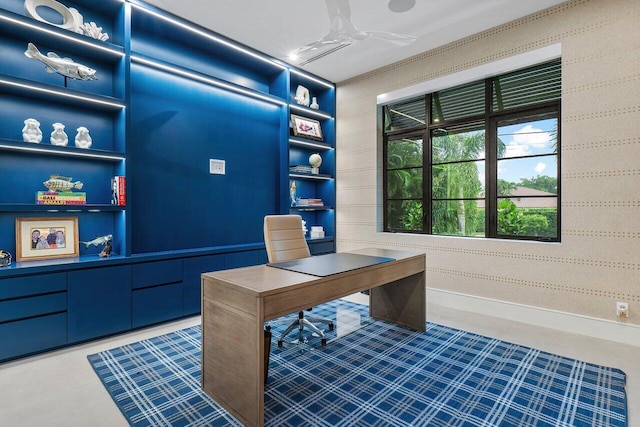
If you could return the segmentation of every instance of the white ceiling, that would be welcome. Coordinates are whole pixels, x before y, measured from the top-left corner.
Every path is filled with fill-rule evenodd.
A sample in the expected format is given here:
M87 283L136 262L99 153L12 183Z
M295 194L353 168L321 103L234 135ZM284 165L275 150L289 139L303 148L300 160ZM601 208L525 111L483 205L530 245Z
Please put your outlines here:
M232 0L222 1L200 0L145 0L150 4L240 42L271 56L298 65L287 57L291 51L318 40L328 34L330 27L328 7L339 5L341 14L349 5L351 10L350 21L358 30L390 32L415 36L417 40L406 46L399 46L382 39L370 37L359 41L301 67L305 70L337 83L366 72L401 60L496 26L564 2L564 0L416 0L413 9L403 13L392 12L388 6L393 2L413 3L413 0ZM338 24L344 29L345 20L339 20Z

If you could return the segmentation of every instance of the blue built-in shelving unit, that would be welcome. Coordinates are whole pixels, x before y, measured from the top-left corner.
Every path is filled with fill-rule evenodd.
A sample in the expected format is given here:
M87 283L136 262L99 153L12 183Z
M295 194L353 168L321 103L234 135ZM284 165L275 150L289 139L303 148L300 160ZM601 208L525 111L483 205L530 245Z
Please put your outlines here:
M22 0L5 0L0 6L0 46L4 55L0 65L0 170L6 191L0 192L0 249L16 254L16 218L77 217L82 242L107 233L115 237L112 257L99 258L100 247L79 245L80 257L16 262L0 271L0 361L6 360L198 313L200 309L200 273L266 262L262 232L262 217L267 214L299 213L310 226L323 225L326 238L308 240L313 254L335 251L335 85L196 25L139 1L101 0L62 0L63 5L78 9L86 22L95 21L110 37L102 42L28 17ZM35 205L35 192L46 190L42 184L52 173L83 181L88 205ZM43 54L51 51L97 70L98 81L70 80L44 70L44 64L23 55L28 43L34 43ZM290 114L318 120L324 136L321 141L293 135ZM40 121L43 138L41 144L24 143L21 135L24 119L32 117ZM114 175L126 176L127 206L112 206L110 181ZM323 158L319 174L289 173L290 166L305 164L314 152ZM296 180L298 198L322 198L324 205L310 207L290 206L289 185ZM48 143L54 122L64 123L71 145L61 148ZM294 98L298 85L306 87L321 106L318 110L297 104ZM94 142L90 150L72 146L77 127L87 126ZM226 175L209 174L209 159L226 160ZM59 22L61 16L42 6L36 10L52 22Z

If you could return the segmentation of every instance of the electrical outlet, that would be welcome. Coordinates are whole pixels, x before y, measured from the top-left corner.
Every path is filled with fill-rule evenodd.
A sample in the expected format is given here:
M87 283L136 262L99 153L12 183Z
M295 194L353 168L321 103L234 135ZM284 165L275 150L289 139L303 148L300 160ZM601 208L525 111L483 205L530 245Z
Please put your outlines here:
M628 303L624 302L617 302L616 305L616 312L618 317L627 318L628 316Z
M214 159L210 159L209 164L210 174L216 174L225 175L225 168L226 170L225 160Z

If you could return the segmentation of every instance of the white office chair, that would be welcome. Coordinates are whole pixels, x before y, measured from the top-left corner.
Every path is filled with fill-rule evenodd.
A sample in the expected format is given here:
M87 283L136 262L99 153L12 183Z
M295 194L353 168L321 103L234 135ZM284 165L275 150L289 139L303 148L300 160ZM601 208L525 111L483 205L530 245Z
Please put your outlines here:
M269 263L285 262L310 256L310 252L303 233L302 224L302 218L298 215L267 215L264 219L264 239ZM283 332L278 341L278 346L282 347L284 338L294 329L298 328L298 340L300 343L303 339L302 331L306 327L320 336L322 345L326 345L326 338L323 331L322 331L312 323L326 323L329 330L333 330L334 326L332 320L309 316L305 317L302 309L298 314L298 319L295 321Z

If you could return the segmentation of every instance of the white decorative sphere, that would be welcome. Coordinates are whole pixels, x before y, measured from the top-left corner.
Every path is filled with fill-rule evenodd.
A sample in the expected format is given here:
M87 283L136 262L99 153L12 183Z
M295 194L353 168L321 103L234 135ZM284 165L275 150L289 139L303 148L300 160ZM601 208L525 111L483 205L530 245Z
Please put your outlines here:
M314 154L312 154L309 158L309 162L311 166L315 168L319 168L322 163L322 159L320 155L316 153Z

